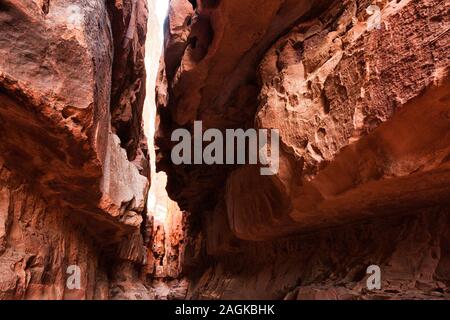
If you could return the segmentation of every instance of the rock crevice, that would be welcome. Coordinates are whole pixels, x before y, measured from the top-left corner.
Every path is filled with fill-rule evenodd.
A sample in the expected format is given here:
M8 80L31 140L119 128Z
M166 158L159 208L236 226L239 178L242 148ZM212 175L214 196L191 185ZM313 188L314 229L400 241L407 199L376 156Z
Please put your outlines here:
M182 208L189 212L184 269L191 282L188 293L190 298L284 298L295 299L448 298L449 278L443 267L448 259L449 180L450 124L446 115L449 111L449 5L441 1L284 1L221 1L197 1L193 8L189 1L173 0L167 22L163 62L159 74L157 97L159 122L155 140L157 148L157 167L168 174L168 193ZM278 129L280 134L280 168L275 176L260 176L258 166L244 165L238 166L174 165L170 160L173 144L170 138L174 129L183 128L193 131L193 121L202 121L203 129L214 128L221 130L237 128ZM380 265L384 279L381 291L372 292L365 287L366 268L372 264Z

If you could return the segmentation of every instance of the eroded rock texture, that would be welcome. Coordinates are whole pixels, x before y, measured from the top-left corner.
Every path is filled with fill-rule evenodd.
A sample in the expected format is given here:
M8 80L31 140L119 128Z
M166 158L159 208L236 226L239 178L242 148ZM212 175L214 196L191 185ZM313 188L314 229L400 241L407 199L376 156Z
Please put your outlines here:
M186 239L185 272L191 279L188 298L337 298L449 298L449 293L450 139L450 37L449 2L436 0L366 1L273 1L205 1L172 0L167 23L164 58L159 74L157 96L159 124L156 136L158 169L168 172L168 192L183 209L192 213ZM170 159L172 131L177 128L191 129L195 120L203 120L203 128L273 128L281 131L280 169L275 176L261 176L256 166L174 166ZM366 269L371 263L381 266L383 283L381 291L368 292L365 287Z
M144 285L139 281L139 269L146 263L146 245L141 227L146 218L146 196L149 185L148 153L142 127L142 108L145 91L144 48L146 32L147 8L145 0L131 1L2 0L0 4L0 130L2 138L0 142L0 240L0 298L56 299L67 298L145 298L146 292ZM78 265L81 271L81 290L69 290L66 285L68 265Z

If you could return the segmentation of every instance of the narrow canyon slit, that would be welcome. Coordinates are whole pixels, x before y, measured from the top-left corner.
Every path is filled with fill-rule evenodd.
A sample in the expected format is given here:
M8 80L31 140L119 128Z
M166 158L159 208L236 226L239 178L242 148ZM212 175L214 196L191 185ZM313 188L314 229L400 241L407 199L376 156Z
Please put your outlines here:
M149 141L150 164L151 170L151 186L149 191L147 203L148 213L147 217L150 240L147 256L147 277L152 299L185 298L187 288L180 279L181 275L181 262L183 250L184 225L185 221L183 213L175 202L170 199L166 191L167 175L163 172L156 172L155 150L153 139L155 133L156 117L155 90L160 59L163 47L164 23L167 17L169 0L155 0L149 2L149 18L147 27L146 54L145 62L147 74L146 95L143 114L145 132ZM174 295L177 288L179 292L178 296Z

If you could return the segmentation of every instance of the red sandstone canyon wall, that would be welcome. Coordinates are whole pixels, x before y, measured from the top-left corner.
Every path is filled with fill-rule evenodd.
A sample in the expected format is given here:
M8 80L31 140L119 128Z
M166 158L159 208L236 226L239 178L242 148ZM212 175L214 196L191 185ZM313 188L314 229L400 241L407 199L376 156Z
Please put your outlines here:
M1 0L0 13L0 299L450 299L450 4L439 0L318 0L171 0L159 60L160 41L152 39L158 31L154 3L143 0ZM202 121L203 129L278 129L280 138L280 165L276 175L262 176L257 165L175 165L171 158L173 130L183 128L193 132L194 121ZM376 264L381 270L381 289L371 290L366 285L367 267ZM73 289L67 282L74 265L80 272L80 288Z
M146 196L149 186L148 154L142 123L142 110L145 91L144 45L146 36L147 6L145 1L77 1L5 0L0 3L0 128L2 138L0 144L0 208L0 299L67 299L71 298L104 299L119 297L145 298L145 288L139 279L139 269L145 265L146 253L142 225L146 220ZM71 265L79 266L81 273L81 289L73 291L66 288L67 268Z
M449 73L450 62L449 3L436 0L368 1L360 0L338 1L200 1L172 0L167 23L163 62L159 73L158 94L157 167L168 174L168 192L183 210L190 211L184 269L191 282L187 296L193 298L216 299L225 298L304 299L449 298L449 264L450 170ZM174 165L171 161L171 133L178 128L192 129L194 121L203 121L203 129L252 128L278 129L280 133L280 169L275 176L261 176L256 166L196 165ZM368 292L365 286L366 268L372 264L380 266L382 273L382 290ZM369 6L375 4L379 7L380 24L374 26Z

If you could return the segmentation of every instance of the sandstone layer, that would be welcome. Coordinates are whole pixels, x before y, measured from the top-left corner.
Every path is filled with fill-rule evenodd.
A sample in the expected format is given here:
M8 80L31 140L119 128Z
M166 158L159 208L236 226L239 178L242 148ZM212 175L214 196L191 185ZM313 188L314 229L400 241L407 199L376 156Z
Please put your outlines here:
M155 138L157 150L157 168L168 173L168 193L182 208L190 213L183 272L191 279L188 298L331 298L449 298L449 278L450 155L450 36L449 3L437 0L366 1L362 0L336 1L200 1L172 0L170 6L163 57L157 88L158 126ZM202 120L204 130L236 128L278 129L280 133L280 168L275 176L260 176L258 166L190 165L174 165L171 160L171 133L179 127L193 131L193 122ZM383 276L382 291L368 293L365 288L366 268L372 264L380 265Z

